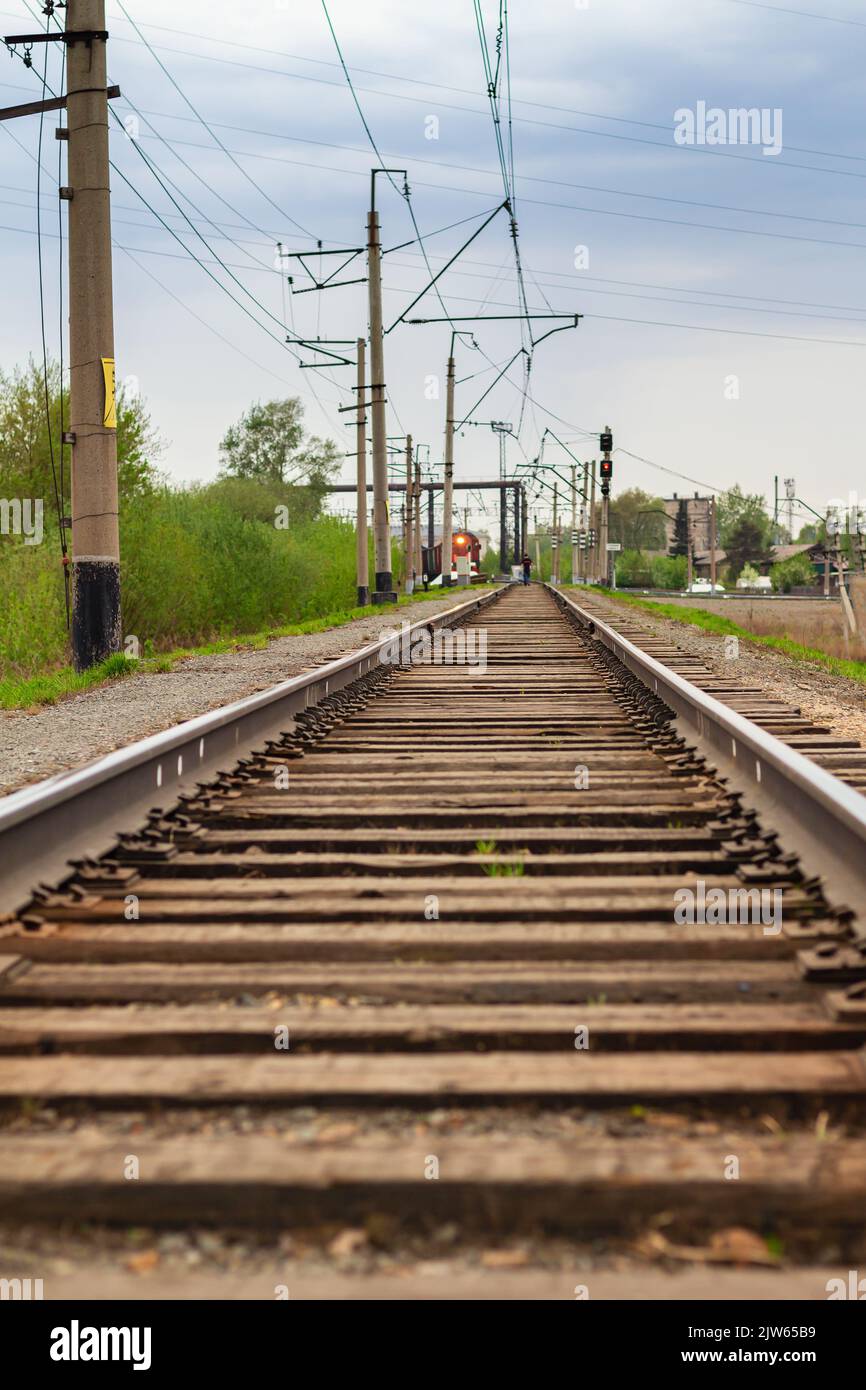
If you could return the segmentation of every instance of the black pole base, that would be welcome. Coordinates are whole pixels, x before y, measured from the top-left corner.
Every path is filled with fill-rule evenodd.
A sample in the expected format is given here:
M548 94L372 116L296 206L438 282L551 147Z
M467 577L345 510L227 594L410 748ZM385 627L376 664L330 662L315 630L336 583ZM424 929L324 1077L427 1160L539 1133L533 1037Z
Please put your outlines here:
M357 607L365 607L370 605L370 591L368 586L359 586L357 588Z
M118 560L82 559L73 562L72 628L71 632L73 665L76 672L82 672L121 651L120 568Z
M391 571L377 572L375 578L376 584L375 591L370 595L373 605L379 605L392 603L397 604L398 596L393 587L393 576Z

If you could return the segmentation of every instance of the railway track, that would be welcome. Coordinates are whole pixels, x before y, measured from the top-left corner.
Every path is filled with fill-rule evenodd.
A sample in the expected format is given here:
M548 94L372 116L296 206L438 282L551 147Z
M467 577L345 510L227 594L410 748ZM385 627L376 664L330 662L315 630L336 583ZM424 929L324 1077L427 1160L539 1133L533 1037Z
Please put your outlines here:
M395 666L367 660L355 682L313 673L317 699L240 763L173 805L164 799L144 826L12 911L0 942L0 1214L5 1242L37 1267L54 1234L88 1223L72 1273L56 1277L100 1296L222 1296L228 1271L247 1296L346 1297L578 1297L818 1297L862 1255L866 1214L866 1024L855 913L833 878L809 870L685 739L661 699L626 666L632 655L566 602L537 586L510 589L464 619L465 633L486 634L486 664ZM808 737L802 722L743 691L714 687L750 725L735 738ZM838 841L856 833L856 815L841 796ZM724 896L726 921L702 911L710 888ZM27 798L8 820L8 844L23 833ZM763 786L780 775L767 744ZM178 1232L195 1259L171 1253Z
M862 792L866 791L866 749L855 739L833 733L831 729L803 716L801 710L737 678L735 658L731 663L731 676L721 677L697 657L689 654L656 632L633 611L595 594L578 591L575 599L586 613L613 624L618 632L645 652L685 678L699 689L709 693L846 783ZM718 639L721 650L724 639Z

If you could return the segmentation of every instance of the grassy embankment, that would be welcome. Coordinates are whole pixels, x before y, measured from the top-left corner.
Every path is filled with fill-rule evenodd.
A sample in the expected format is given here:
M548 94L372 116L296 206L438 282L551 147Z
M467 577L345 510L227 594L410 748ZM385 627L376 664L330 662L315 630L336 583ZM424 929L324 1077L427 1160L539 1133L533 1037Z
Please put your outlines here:
M164 672L186 657L265 645L276 638L321 631L357 618L383 614L379 607L355 608L355 535L353 525L328 515L308 518L294 529L281 530L262 518L243 514L229 501L203 491L176 492L165 488L122 508L121 533L124 649L140 651L140 661L121 654L80 676L70 667L62 578L57 550L49 534L39 547L16 543L0 548L0 708L24 708L57 700L100 683L141 670ZM443 596L435 589L416 598Z

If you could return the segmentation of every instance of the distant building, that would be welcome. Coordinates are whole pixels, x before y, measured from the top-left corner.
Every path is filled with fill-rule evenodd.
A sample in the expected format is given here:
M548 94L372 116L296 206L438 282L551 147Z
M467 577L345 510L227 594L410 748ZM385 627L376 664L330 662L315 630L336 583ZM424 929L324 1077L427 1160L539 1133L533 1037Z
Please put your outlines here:
M712 578L711 551L693 553L693 573L696 578ZM717 581L720 577L722 567L727 561L727 551L717 548L715 554L715 569Z
M666 514L666 548L669 554L674 542L677 517L680 511L681 504L685 503L689 532L694 553L709 554L711 540L710 497L703 497L696 493L691 497L681 497L675 492L672 497L662 499L662 505Z

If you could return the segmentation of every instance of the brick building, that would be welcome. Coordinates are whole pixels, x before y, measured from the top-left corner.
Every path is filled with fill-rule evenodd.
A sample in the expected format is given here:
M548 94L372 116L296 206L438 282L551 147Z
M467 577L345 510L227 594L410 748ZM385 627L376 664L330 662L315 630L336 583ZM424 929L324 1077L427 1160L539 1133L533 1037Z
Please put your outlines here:
M710 513L711 497L701 497L698 493L688 497L681 497L675 492L671 498L663 498L662 503L667 519L665 523L666 533L666 548L669 553L674 542L676 523L681 503L685 501L693 553L698 554L707 554L710 549Z

